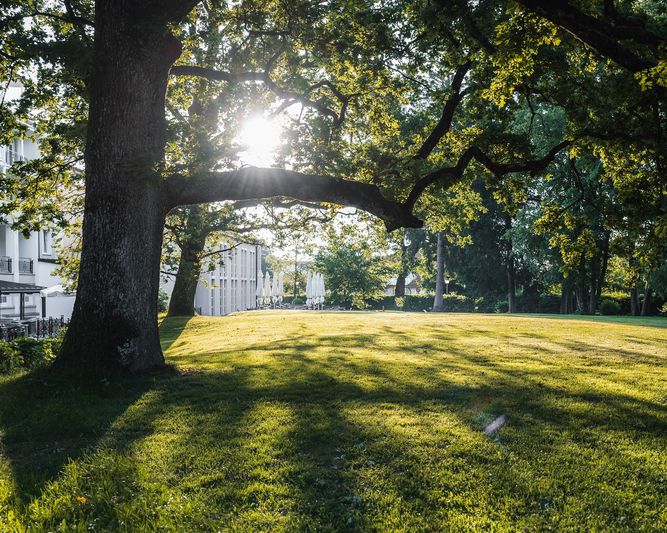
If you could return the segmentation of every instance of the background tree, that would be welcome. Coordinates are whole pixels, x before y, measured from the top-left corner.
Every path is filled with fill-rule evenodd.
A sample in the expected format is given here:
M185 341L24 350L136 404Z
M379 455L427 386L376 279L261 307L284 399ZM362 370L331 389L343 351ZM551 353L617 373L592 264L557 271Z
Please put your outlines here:
M315 270L323 274L329 302L341 305L347 308L355 307L361 309L365 308L367 301L381 296L393 269L393 265L381 251L371 245L371 241L358 235L354 239L349 230L334 230L330 235L324 248L319 251L314 257L313 265Z

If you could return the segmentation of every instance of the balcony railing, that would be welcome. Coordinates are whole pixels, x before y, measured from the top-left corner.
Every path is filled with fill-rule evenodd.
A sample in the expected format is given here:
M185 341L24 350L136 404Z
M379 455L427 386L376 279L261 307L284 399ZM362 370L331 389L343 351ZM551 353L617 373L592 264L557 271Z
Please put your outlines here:
M33 272L33 260L29 258L19 258L19 273L24 274L32 274Z
M12 273L12 258L7 256L0 256L0 274L8 274Z
M19 161L25 161L25 158L19 153L11 147L5 147L4 154L4 162L10 167L14 162Z

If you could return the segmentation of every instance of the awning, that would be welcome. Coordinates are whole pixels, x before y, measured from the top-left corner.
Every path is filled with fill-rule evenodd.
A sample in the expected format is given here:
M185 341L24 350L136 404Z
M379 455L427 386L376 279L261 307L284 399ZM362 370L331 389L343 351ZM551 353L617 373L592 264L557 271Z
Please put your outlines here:
M29 294L38 293L46 287L38 286L32 284L11 282L12 281L0 281L0 294Z
M44 287L30 284L5 281L0 281L0 295L5 294L32 294L39 293ZM25 298L20 297L19 310L19 317L22 321L25 317Z

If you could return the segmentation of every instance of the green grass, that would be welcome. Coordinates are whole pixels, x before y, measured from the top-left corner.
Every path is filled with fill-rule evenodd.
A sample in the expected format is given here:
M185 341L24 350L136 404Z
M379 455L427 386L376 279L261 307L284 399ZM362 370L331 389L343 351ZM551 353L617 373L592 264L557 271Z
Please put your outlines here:
M163 321L162 332L167 358L180 372L76 389L40 373L0 378L0 531L114 530L239 531L383 530L388 531L494 530L667 531L667 320L576 319L534 316L374 313L256 312L221 318ZM508 422L494 435L484 435L483 428L502 413Z

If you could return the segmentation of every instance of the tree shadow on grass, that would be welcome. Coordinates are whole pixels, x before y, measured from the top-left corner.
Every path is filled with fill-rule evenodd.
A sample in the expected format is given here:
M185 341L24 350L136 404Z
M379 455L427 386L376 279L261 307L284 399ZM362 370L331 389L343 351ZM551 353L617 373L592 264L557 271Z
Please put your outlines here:
M8 379L0 384L0 423L2 434L2 453L10 462L19 496L24 502L39 496L44 485L56 477L68 461L75 460L96 447L116 419L151 387L153 381L146 377L125 380L121 383L96 383L87 385L75 384L67 379L53 374L46 369L18 377Z
M45 484L57 477L68 462L76 460L97 447L103 439L107 438L113 423L144 395L165 378L159 374L140 376L113 382L106 381L82 384L47 368L16 377L8 377L0 383L0 418L2 454L9 459L19 498L25 502L39 496ZM190 316L165 321L161 324L163 349L167 349L176 341L189 322ZM125 443L117 441L117 445L124 445L145 435L135 427L131 433L125 434ZM166 369L165 375L173 373L173 369Z
M188 364L229 361L228 370L156 376L85 388L50 382L47 374L35 373L0 384L0 416L5 451L23 502L42 497L46 484L62 476L63 464L88 456L94 467L85 475L103 478L108 490L127 494L123 501L141 500L139 492L152 490L138 483L135 470L140 464L144 479L167 487L148 494L152 509L164 509L173 528L193 530L229 525L242 529L331 530L369 530L383 524L386 529L442 529L450 519L465 517L478 527L487 527L499 498L507 508L495 520L525 519L530 527L547 526L551 507L566 506L568 497L590 500L590 478L610 483L640 483L658 476L620 445L627 439L647 441L667 437L667 420L659 404L615 390L590 390L583 378L565 375L545 374L544 368L519 369L448 346L438 358L404 346L388 357L376 336L330 335L320 341L286 339L247 346L244 351L271 354L270 359L249 365L235 351L197 354ZM605 520L630 503L611 496L601 508L589 507L587 515ZM481 433L486 423L500 414L507 414L509 423L495 439ZM118 509L100 502L90 513L104 516L108 524L118 525L123 517ZM187 321L164 330L164 345L174 345ZM189 505L171 509L163 500L178 493ZM358 347L375 349L377 357L350 357ZM106 451L129 458L123 467L115 468ZM600 465L591 458L603 446L609 465ZM566 461L555 474L543 465L560 460ZM607 446L612 435L624 435L617 446ZM332 351L313 355L314 348ZM555 477L545 484L543 476ZM410 365L401 359L412 356Z

